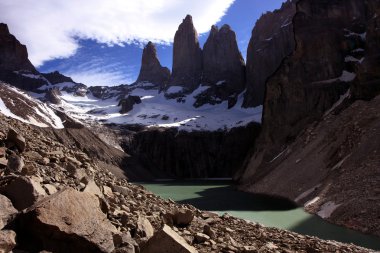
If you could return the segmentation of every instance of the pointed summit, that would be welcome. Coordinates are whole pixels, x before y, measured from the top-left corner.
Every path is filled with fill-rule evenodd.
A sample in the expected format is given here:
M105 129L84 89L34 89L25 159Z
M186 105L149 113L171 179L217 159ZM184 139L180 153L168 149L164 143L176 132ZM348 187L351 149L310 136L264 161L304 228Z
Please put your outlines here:
M166 84L170 77L170 71L167 67L162 67L158 59L156 49L153 43L149 41L145 47L143 51L142 58L142 62L140 72L138 78L136 82L148 82L162 86Z
M5 71L9 71L28 70L26 71L36 72L34 67L29 60L26 46L22 44L10 33L7 25L3 23L0 23L0 70Z
M173 67L170 85L175 85L184 87L187 91L191 91L195 89L199 85L201 77L202 71L202 52L199 43L198 38L198 34L193 24L192 17L188 14L180 25L175 35L173 48Z

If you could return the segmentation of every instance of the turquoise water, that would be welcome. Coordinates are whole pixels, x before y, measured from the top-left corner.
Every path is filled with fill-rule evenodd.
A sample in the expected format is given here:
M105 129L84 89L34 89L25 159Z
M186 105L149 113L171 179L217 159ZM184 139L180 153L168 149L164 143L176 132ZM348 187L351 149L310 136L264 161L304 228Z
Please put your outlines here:
M351 243L376 250L380 250L380 238L364 234L331 224L316 216L304 212L302 208L295 207L293 204L285 200L270 198L266 196L253 195L238 191L228 184L230 182L214 181L186 181L182 182L172 181L167 182L153 183L142 183L148 190L164 198L169 198L179 203L185 204L191 204L198 208L203 210L214 211L222 214L226 212L236 217L261 223L266 226L280 228L290 230L302 234L316 236L323 239L334 240L347 243Z

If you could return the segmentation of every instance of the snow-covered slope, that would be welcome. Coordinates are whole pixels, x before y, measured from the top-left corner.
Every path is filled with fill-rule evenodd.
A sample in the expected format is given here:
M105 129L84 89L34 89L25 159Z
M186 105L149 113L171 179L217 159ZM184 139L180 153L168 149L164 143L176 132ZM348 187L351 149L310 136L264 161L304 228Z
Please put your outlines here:
M23 122L41 127L46 127L63 128L63 123L59 117L55 114L52 108L48 105L26 94L20 90L14 87L4 83L0 82L0 112L6 116L14 118Z
M91 123L95 121L104 123L127 124L138 124L150 127L176 127L182 130L192 131L193 130L204 130L213 131L221 129L230 129L234 127L244 126L250 122L261 122L262 107L251 108L245 109L241 107L243 96L241 95L238 102L233 108L228 109L227 101L217 105L207 105L197 108L193 106L196 96L209 88L208 86L201 86L191 94L184 96L179 99L168 99L168 94L159 91L153 83L149 85L145 83L132 86L116 87L118 88L108 87L104 88L104 93L108 94L105 99L91 92L91 88L85 92L81 92L82 96L78 96L78 92L74 92L71 88L76 85L72 83L62 83L40 88L42 89L56 87L60 89L62 103L58 105L52 105L59 109L64 111L72 117L86 123ZM121 98L130 96L139 96L142 102L134 105L132 110L124 114L120 114L120 109L119 102ZM37 97L43 97L43 94L33 94Z

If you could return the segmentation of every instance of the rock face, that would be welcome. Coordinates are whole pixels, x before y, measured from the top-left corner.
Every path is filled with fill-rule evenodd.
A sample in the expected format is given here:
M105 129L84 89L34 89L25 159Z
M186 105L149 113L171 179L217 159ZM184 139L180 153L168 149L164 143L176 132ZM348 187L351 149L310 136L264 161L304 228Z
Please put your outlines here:
M59 89L57 88L52 88L54 89L50 89L46 92L45 97L46 101L47 101L53 104L57 104L58 105L62 103L62 101L60 97L60 95L62 95Z
M212 98L209 98L212 96L223 101L232 96L236 97L245 88L245 64L237 45L235 34L228 25L223 25L220 30L216 26L212 26L210 34L204 46L202 60L203 58L203 67L202 84L211 86L203 96L205 101L201 100L202 95L197 98L196 106L200 106Z
M128 138L122 147L128 153L132 155L136 155L146 168L159 177L164 174L170 177L185 178L229 177L231 177L233 171L241 166L245 157L252 146L256 137L260 130L260 125L253 123L245 127L234 128L229 131L218 131L214 132L198 131L191 132L181 131L174 129L147 129L133 133L125 131Z
M180 25L175 35L173 49L173 65L171 78L168 85L182 86L188 91L194 90L200 83L202 72L202 52L199 44L197 31L195 30L191 16L187 15L186 17Z
M22 216L18 217L18 223L23 229L17 232L20 236L20 240L27 244L30 242L34 251L47 250L55 252L112 252L114 249L113 234L117 232L116 228L108 221L106 216L100 209L100 204L97 197L87 193L79 192L73 189L67 189L48 197L27 210Z
M129 95L128 97L121 100L120 101L118 105L119 106L121 106L120 113L124 114L132 110L134 105L136 104L140 104L141 102L141 100L139 96L135 96Z
M66 82L75 82L72 79L72 78L66 76L57 71L53 71L55 72L47 73L46 73L41 74L52 84L56 84Z
M295 1L288 1L282 4L281 9L266 13L258 20L252 32L252 36L249 43L247 51L247 64L246 69L247 89L244 100L243 107L252 107L260 105L264 102L265 85L268 78L270 76L275 72L280 65L283 59L291 53L294 49L295 45L292 20L296 10Z
M158 59L156 49L152 42L148 42L143 51L142 59L142 63L139 75L136 83L143 82L147 82L159 85L162 88L168 81L170 77L170 71L167 67L162 67Z
M12 71L25 70L33 72L36 72L35 68L28 59L28 55L26 46L21 44L9 31L7 25L3 23L0 23L0 69L5 70Z

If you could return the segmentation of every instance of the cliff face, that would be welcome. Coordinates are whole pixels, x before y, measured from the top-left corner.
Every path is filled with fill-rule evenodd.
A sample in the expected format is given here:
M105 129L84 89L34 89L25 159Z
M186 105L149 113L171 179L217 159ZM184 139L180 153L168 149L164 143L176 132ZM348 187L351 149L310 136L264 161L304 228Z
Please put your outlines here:
M136 83L143 82L147 82L151 83L156 84L162 87L167 83L170 77L170 71L167 67L162 67L158 59L156 49L153 43L149 42L145 47L143 51L142 59L142 63L139 75Z
M294 50L295 45L292 20L296 10L294 1L288 1L282 5L281 9L267 13L258 20L252 32L252 36L249 43L247 51L247 67L246 71L247 89L244 100L243 106L248 107L257 106L264 103L265 84L269 76L273 74L281 64L282 60Z
M324 1L308 0L299 0L293 20L295 44L295 50L282 61L281 65L266 83L262 131L251 154L247 158L244 168L235 176L247 191L278 195L292 199L302 204L314 199L313 203L305 205L306 209L332 221L359 230L379 234L380 224L374 222L375 208L371 202L375 194L371 173L378 173L378 159L375 155L379 148L378 127L379 116L376 111L379 101L378 97L380 84L379 75L379 1L343 0ZM373 100L367 103L356 99ZM331 213L326 214L326 208L331 208ZM358 215L360 207L364 211ZM345 194L351 190L350 196Z
M202 52L199 44L197 31L195 30L191 16L188 14L179 27L175 35L173 47L173 62L172 75L170 80L169 85L183 86L186 90L191 91L195 89L199 85L202 73Z
M6 24L0 23L0 69L3 70L14 71L25 70L33 72L36 72L35 68L28 59L28 55L26 46L21 44L11 33L10 35L8 28Z
M206 103L213 103L215 99L220 101L224 101L232 97L236 98L239 93L242 92L245 87L245 63L238 48L235 34L228 25L223 25L220 30L216 26L212 26L210 34L203 48L203 67L202 84L210 86L208 90L202 94L199 95L195 106L200 106Z
M256 122L244 127L234 128L229 131L217 131L213 132L201 131L188 132L175 129L153 129L139 130L135 132L127 131L121 134L127 136L122 147L127 153L137 156L146 169L159 176L165 175L174 178L196 178L219 177L231 177L234 170L241 167L244 158L248 152L260 130L260 126Z

